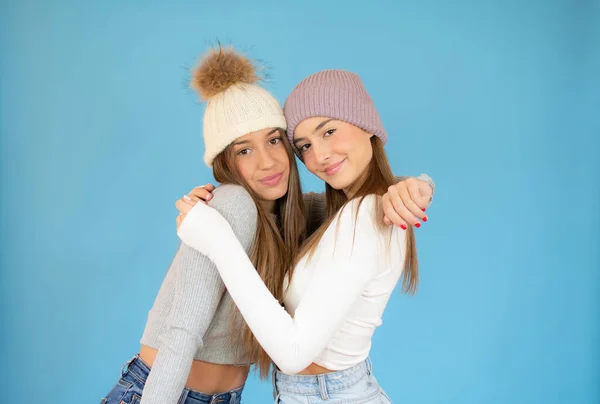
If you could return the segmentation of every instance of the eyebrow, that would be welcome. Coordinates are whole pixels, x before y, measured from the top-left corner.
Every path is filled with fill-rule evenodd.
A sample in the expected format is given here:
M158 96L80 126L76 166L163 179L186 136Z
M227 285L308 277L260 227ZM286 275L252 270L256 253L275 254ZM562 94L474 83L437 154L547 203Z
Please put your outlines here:
M320 130L322 128L328 123L336 119L329 119L322 122L318 125L317 125L313 131L313 135L314 134ZM305 137L301 137L301 138L294 139L294 144L295 144L306 139Z
M334 120L335 119L329 119L322 122L313 130L313 134L314 134L318 131L324 126L328 123Z
M234 141L233 144L234 146L239 145L251 143L249 142L251 141L245 140ZM279 130L280 129L276 128L272 130L272 131L265 135L265 137L267 137L271 135Z

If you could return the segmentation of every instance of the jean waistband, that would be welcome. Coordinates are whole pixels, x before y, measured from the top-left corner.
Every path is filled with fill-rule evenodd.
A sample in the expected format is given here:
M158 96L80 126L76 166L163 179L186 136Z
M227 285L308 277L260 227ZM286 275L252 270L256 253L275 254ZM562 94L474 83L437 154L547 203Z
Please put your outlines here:
M123 376L127 373L131 373L135 377L144 385L150 373L150 367L138 356L140 355L136 355L125 363L122 368L121 373Z
M274 387L278 392L282 392L298 394L319 394L325 387L328 392L341 391L357 383L364 377L372 373L372 364L369 357L360 363L348 369L317 375L288 375L276 369L273 373L273 383Z
M123 365L122 370L122 376L126 373L130 373L143 385L146 381L150 373L151 368L137 354ZM241 395L244 385L238 387L238 388L221 393L211 394L204 393L186 388L183 391L185 398L193 398L205 400L207 399L220 400L225 403L231 399Z

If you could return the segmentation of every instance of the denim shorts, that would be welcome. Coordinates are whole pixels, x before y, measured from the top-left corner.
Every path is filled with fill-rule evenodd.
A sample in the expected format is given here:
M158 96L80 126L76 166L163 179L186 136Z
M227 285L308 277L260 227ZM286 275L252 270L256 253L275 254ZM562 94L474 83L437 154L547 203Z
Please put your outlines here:
M145 382L150 372L150 367L147 365L137 355L124 364L121 373L121 377L113 388L106 397L101 400L100 404L140 404L142 393ZM209 404L213 403L232 404L239 404L241 401L241 395L244 386L227 392L216 394L206 394L185 388L182 393L177 404Z
M274 399L276 404L314 404L318 403L333 404L388 404L392 402L378 384L372 373L372 363L368 357L366 360L348 369L319 375L287 375L275 369L273 376Z

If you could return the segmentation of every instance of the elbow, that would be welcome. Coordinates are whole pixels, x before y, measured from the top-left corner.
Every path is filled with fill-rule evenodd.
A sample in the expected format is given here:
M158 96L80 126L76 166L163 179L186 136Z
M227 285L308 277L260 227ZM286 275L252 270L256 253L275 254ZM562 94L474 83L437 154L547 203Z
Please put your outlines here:
M290 375L295 375L306 369L317 357L319 353L322 349L319 345L308 339L306 333L294 332L294 336L288 336L282 339L288 342L280 345L278 351L272 353L274 354L271 358L281 372Z
M307 367L302 367L294 365L290 366L285 365L287 366L278 366L280 371L288 375L295 375L299 373Z
M160 349L165 349L171 352L178 352L186 356L192 355L203 346L203 340L200 336L188 329L183 327L176 327L172 326L166 334L161 339Z
M297 356L296 358L287 358L282 361L276 362L277 366L281 372L290 375L294 375L299 373L307 368L312 362L304 360L305 359L300 360Z

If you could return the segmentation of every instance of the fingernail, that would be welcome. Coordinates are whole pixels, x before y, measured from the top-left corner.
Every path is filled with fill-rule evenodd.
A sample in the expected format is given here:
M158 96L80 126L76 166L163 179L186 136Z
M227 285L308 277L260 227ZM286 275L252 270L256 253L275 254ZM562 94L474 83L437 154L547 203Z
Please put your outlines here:
M400 228L404 229L402 230L407 230L407 226L403 224L399 226L401 227Z
M423 222L427 222L428 220L427 216L426 216L422 218Z
M421 224L420 223L416 223L414 226L417 228L420 228L421 226Z
M420 209L424 212L426 211L426 208L424 208Z
M206 199L208 200L212 199L212 194L208 193L210 194L207 194Z
M191 201L191 199L187 194L183 196L183 199L190 201Z

